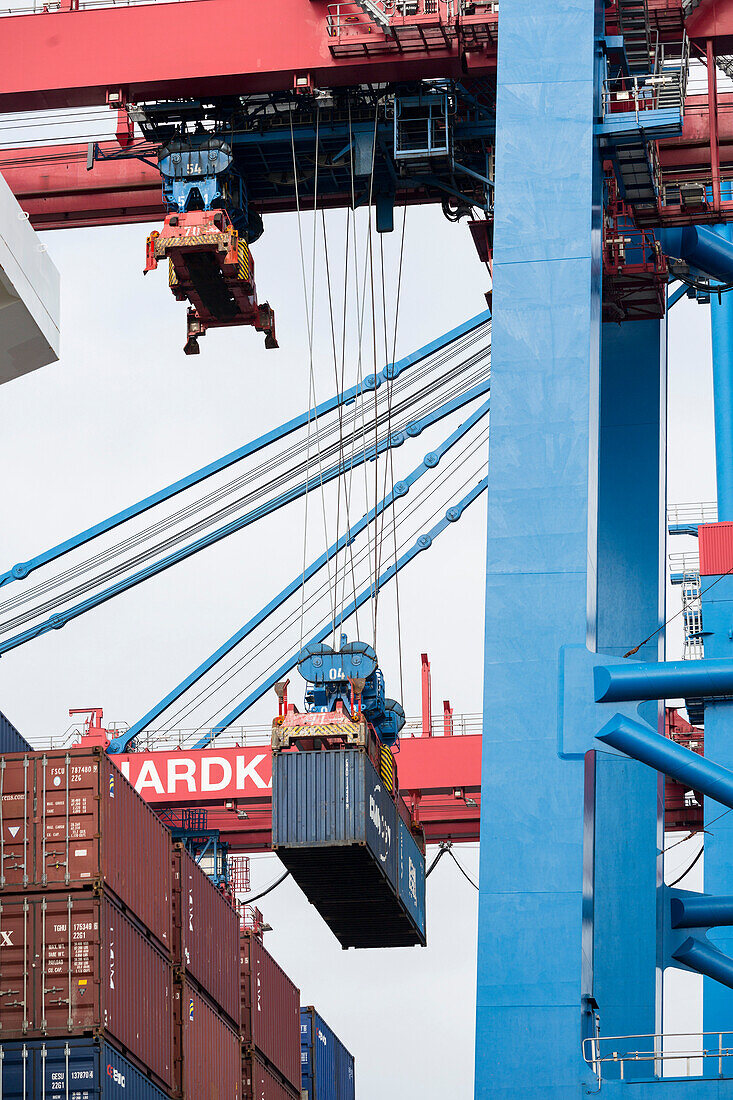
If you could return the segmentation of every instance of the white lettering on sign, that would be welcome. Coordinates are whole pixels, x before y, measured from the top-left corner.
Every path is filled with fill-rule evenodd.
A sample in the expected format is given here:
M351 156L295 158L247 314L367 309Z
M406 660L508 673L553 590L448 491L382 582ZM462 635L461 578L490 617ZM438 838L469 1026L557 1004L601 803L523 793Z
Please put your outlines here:
M2 930L4 931L0 931L0 947L13 946L13 944L11 936L11 932Z
M237 786L240 790L244 788L247 777L251 779L259 789L267 789L272 786L271 782L265 782L257 770L258 766L266 759L266 754L259 754L254 756L250 762L246 763L245 758L241 756L237 757Z
M212 791L220 791L228 787L232 780L232 767L230 763L227 759L220 757L207 757L203 757L201 771L201 791L211 792ZM217 781L212 780L212 767L221 770L221 778Z
M155 763L151 760L146 760L142 767L135 786L136 790L141 794L146 787L151 787L157 794L166 794L165 789L163 784L160 779Z
M269 770L269 753L264 751L250 755L240 751L220 755L203 752L186 755L182 753L132 756L120 761L120 769L125 777L142 796L154 802L160 798L224 792L230 795L252 793L253 789L267 792L272 786Z
M195 773L195 762L189 758L182 759L168 759L167 784L168 793L175 794L178 782L186 782L188 792L195 792L196 788Z

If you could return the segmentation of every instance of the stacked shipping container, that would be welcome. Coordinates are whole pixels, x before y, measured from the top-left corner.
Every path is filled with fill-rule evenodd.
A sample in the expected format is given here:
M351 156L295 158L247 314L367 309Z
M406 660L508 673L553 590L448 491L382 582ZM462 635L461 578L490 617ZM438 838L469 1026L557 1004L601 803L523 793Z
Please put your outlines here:
M184 851L173 849L168 831L100 749L4 756L0 765L0 1095L100 1098L124 1092L132 1100L159 1100L163 1098L240 1100L238 915Z
M301 1070L302 1100L355 1100L355 1086L354 1058L313 1007L301 1007L300 1016Z
M240 935L240 961L243 1100L299 1100L301 1079L300 1060L300 992L265 948L256 932L242 928Z

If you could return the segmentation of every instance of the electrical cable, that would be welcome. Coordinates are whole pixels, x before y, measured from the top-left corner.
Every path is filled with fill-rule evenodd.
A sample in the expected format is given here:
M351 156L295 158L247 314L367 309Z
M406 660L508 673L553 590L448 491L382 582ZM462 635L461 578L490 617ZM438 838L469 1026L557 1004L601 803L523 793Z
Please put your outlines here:
M697 854L684 872L680 875L672 882L666 885L671 888L676 885L687 876L697 863L703 854L704 850L704 842Z
M290 871L285 871L274 883L254 896L243 899L243 904L249 905L260 899L270 893L284 881L290 875Z
M684 605L680 610L670 617L659 627L651 634L636 646L623 655L624 659L632 656L649 641L666 628L667 625L686 612ZM699 598L713 588L725 577L733 573L733 565L724 573L718 576L715 581L700 591Z
M476 891L479 891L479 887L468 874L462 866L455 855L452 846L449 852L454 862L463 876Z
M425 878L429 877L441 859L449 849L451 842L442 842L439 850L426 872Z

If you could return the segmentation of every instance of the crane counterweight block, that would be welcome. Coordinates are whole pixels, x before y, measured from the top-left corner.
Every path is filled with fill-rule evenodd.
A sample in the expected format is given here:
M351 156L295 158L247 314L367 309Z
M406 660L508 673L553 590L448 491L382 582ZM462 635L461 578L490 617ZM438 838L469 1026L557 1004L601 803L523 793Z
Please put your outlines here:
M265 334L265 348L277 348L274 313L268 303L258 303L254 275L254 264L249 246L234 227L227 213L219 209L213 210L168 213L162 231L154 231L147 239L145 273L156 269L160 261L168 260L169 285L176 300L188 302L186 354L198 354L198 340L209 328L248 325Z

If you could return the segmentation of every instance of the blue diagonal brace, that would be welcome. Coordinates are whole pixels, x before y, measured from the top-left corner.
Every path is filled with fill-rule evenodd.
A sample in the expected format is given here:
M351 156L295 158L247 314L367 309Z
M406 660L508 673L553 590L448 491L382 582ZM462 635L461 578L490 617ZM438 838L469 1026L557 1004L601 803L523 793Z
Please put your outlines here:
M357 453L346 462L335 465L228 523L93 595L64 611L56 613L43 622L5 640L0 642L0 656L25 643L54 629L59 629L74 619L211 545L304 496L306 492L328 483L340 474L373 459L375 455L404 442L403 433L395 432L367 450ZM409 436L418 436L421 431L463 407L489 390L490 384L488 379L418 420L408 425L405 432Z
M302 428L342 406L350 405L364 392L375 391L385 380L395 379L416 363L479 327L490 319L490 311L484 311L396 362L388 365L377 375L369 375L362 382L341 393L334 396L250 442L89 528L24 562L18 563L0 576L0 587L26 577L36 569L57 559L190 488Z
M379 516L397 500L407 495L411 488L428 470L436 467L447 452L489 413L490 401L486 402L476 410L437 447L426 455L421 463L406 477L395 484L393 490L308 566L304 572L299 574L279 593L170 692L118 738L114 742L110 751L123 753L136 736L144 730L278 609L345 547L351 543Z
M434 540L452 523L459 521L464 511L488 488L488 477L484 477L475 487L455 505L450 507L443 518L427 532L419 536L413 547L404 554L380 575L376 586L380 589L422 551L429 548ZM300 645L282 665L239 704L213 729L212 734L201 739L194 745L195 749L207 748L213 738L225 730L250 708L295 666L301 649ZM370 583L344 610L343 614L332 620L305 644L319 643L325 640L339 624L345 621L373 596L373 587Z

